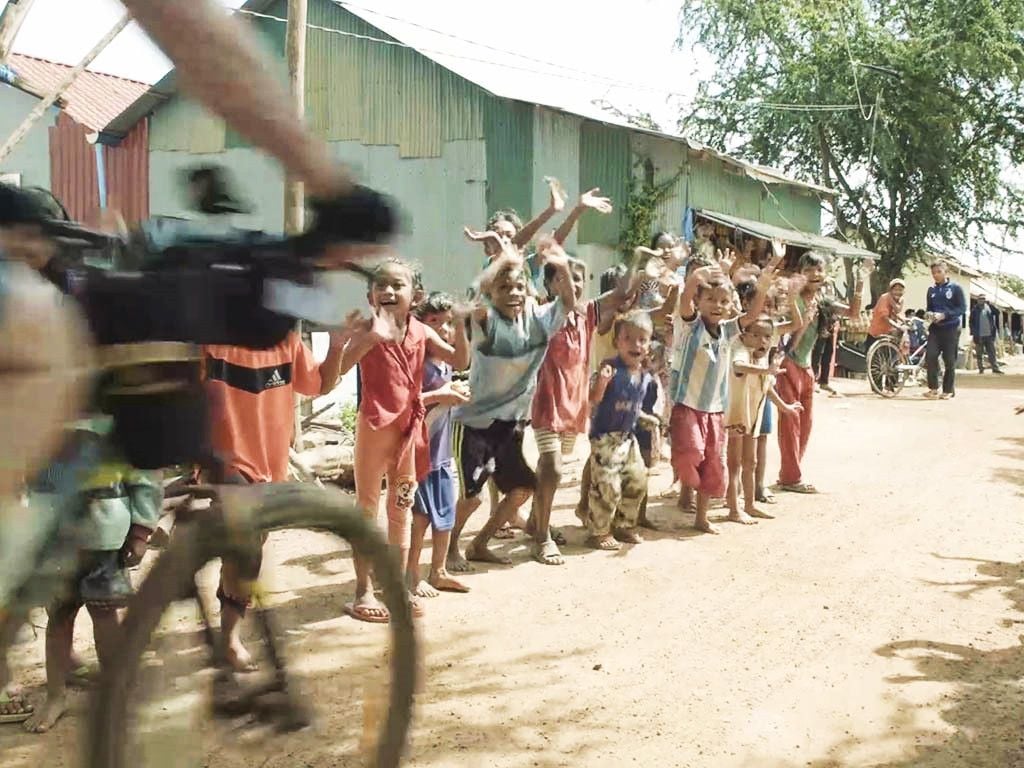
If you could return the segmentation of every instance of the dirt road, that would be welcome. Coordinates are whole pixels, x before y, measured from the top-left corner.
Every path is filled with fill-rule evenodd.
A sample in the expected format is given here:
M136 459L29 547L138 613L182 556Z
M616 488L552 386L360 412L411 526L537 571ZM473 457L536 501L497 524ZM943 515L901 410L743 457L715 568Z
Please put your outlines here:
M694 536L668 502L655 505L653 517L667 526L644 544L615 554L586 551L572 511L575 487L561 491L555 516L571 540L566 567L550 568L528 561L522 540L510 547L517 565L469 576L474 593L430 600L422 627L427 678L418 708L409 764L418 768L552 768L556 766L743 767L924 766L931 768L1024 766L1024 643L1024 501L1024 418L1013 417L1011 407L1024 399L1021 377L966 379L956 400L939 403L905 397L891 402L861 394L863 382L839 382L849 397L819 400L806 474L824 493L815 497L779 497L778 519L748 528L724 524L721 537ZM359 731L360 682L379 656L382 629L339 618L342 601L351 593L352 568L332 544L313 534L297 533L274 540L272 589L295 636L311 697L327 716L321 731L243 756L225 751L203 763L211 768L242 766L356 766L350 751ZM12 726L0 726L0 765L66 765L79 717L71 716L45 737L28 737ZM19 648L16 658L31 685L41 682L41 642ZM664 472L652 484L655 497L668 483Z

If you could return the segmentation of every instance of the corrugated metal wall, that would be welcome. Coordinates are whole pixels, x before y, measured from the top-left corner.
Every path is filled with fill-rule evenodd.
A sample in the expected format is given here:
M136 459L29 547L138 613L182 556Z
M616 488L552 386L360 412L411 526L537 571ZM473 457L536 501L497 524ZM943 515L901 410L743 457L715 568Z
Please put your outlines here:
M95 148L86 141L86 130L62 113L50 131L51 191L65 207L72 219L89 224L96 223L99 206L99 196L97 178Z
M537 106L534 111L533 142L532 200L531 213L535 214L545 209L550 203L550 192L542 180L546 176L558 178L569 197L566 212L579 197L579 168L580 130L583 118ZM577 234L574 229L565 245L571 250L575 248ZM552 229L561 222L559 216L552 223Z
M486 205L489 213L501 208L515 208L524 218L528 218L532 207L533 169L533 126L534 106L492 97L488 97L484 111L484 132L486 143Z
M150 217L149 186L148 119L142 119L117 146L104 146L108 195L108 207L120 212L129 224L135 223Z
M311 128L329 141L358 141L367 145L398 145L401 158L441 157L444 142L461 139L483 139L485 95L480 89L413 50L310 29L307 36L306 117ZM186 104L176 98L155 115L151 145L154 150L207 153L249 146L239 134L194 105ZM315 0L309 6L309 24L380 38L388 36L331 2ZM284 54L285 24L270 19L254 19L251 23L281 64ZM287 12L286 2L277 2L266 13L285 19Z
M63 112L54 126L49 129L50 189L63 204L72 218L87 224L97 224L99 220L100 200L97 171L96 147L87 141L88 129L76 123ZM141 120L118 146L106 146L102 147L107 187L107 206L121 213L130 225L149 217L149 161L147 120Z
M578 227L578 243L583 244L597 244L614 245L618 243L622 227L623 211L628 200L632 158L630 150L629 130L585 120L580 129L579 146L579 189L584 190L598 186L604 195L612 199L614 210L612 214L601 216L591 214L582 217Z

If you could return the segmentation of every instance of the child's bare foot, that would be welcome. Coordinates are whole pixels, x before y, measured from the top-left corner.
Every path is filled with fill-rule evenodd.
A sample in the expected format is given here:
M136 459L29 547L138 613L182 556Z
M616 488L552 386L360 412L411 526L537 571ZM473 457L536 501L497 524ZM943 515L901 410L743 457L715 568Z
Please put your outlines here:
M757 524L757 520L756 520L744 511L740 511L730 511L727 518L730 522L734 522L746 525L753 525Z
M430 585L440 591L460 593L468 593L471 589L459 581L451 577L446 569L436 574L431 574L429 581Z
M53 727L67 711L66 697L62 694L57 696L48 695L44 704L23 724L26 731L39 734L45 733Z
M469 573L475 570L473 567L460 552L456 551L448 554L446 560L446 569L451 572L458 573Z
M614 538L620 542L630 544L636 544L643 543L643 538L635 529L629 528L618 528L613 533Z
M496 554L485 545L479 546L472 544L466 551L466 559L470 561L482 562L501 565L512 565L512 559Z
M776 517L755 507L749 507L746 509L746 513L755 518L766 519L774 519Z
M702 521L697 520L694 525L695 529L704 533L716 535L720 532L706 520Z
M498 529L494 534L494 538L500 540L506 540L515 538L515 533L511 524L505 524Z
M440 593L426 580L420 580L412 590L412 594L419 597L426 598L433 598L438 597Z
M225 660L234 672L239 673L248 673L257 671L258 666L252 658L250 654L241 641L228 642L225 648Z
M588 545L595 549L607 551L615 551L619 550L621 546L611 534L607 534L603 536L592 536L587 539Z

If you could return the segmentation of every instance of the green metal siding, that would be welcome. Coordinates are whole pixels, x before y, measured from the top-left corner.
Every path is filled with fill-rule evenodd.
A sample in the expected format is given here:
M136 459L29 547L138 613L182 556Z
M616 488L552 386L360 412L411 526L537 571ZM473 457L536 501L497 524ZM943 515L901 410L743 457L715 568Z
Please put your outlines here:
M487 176L486 205L489 213L501 208L513 208L526 218L532 209L533 167L533 106L488 96L484 108L484 134L486 142L486 162Z
M817 195L812 192L775 185L767 185L767 189L763 189L760 221L778 226L815 234L820 233L821 222L821 202Z
M746 175L741 169L726 164L719 159L710 155L692 157L688 167L689 195L689 206L705 208L740 217L756 220L760 219L762 184Z
M558 179L568 195L566 213L579 196L578 184L579 174L579 140L582 117L537 106L534 110L533 131L533 146L532 201L531 212L535 214L547 208L550 202L550 192L543 179L548 176ZM575 228L566 241L566 247L571 250L576 247L576 233ZM564 214L560 214L549 225L552 230L559 225Z
M580 128L579 145L579 190L586 190L598 186L604 195L612 199L614 207L613 214L602 216L591 214L582 217L578 226L578 244L614 244L618 242L622 226L622 217L629 193L629 181L631 170L631 156L628 130L585 120Z
M48 128L55 123L58 113L57 108L50 108L42 120L36 123L14 149L0 164L0 173L20 174L22 186L39 186L49 190L51 185L51 176L49 138ZM16 89L11 86L0 84L0 137L10 136L38 103L37 99Z

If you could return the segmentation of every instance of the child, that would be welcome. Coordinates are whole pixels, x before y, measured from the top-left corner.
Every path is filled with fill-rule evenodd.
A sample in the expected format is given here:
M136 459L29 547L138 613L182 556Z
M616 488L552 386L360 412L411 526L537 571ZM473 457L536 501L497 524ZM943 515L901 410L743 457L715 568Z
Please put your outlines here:
M619 542L638 544L643 540L636 530L640 508L647 491L647 471L636 436L638 422L644 420L658 425L657 419L642 413L642 405L656 389L655 379L646 368L653 329L648 313L636 311L616 321L614 332L617 356L604 362L594 378L590 393L593 410L591 430L590 482L587 515L588 543L596 549L612 551L619 549Z
M645 367L654 379L654 387L648 389L641 407L642 412L651 418L640 421L636 434L641 456L648 472L658 464L660 458L663 420L662 415L665 411L664 389L658 377L660 372L667 369L665 358L665 346L659 342L652 340L648 357ZM657 530L657 526L647 518L648 496L645 492L640 508L637 526L651 530Z
M72 645L75 620L81 607L86 607L92 621L96 651L101 668L117 662L113 657L119 630L118 609L124 608L133 590L125 568L137 566L146 552L148 539L160 514L162 503L162 484L157 473L138 471L118 463L105 443L106 430L101 421L84 420L77 423L70 439L79 444L95 443L103 449L106 459L93 476L83 481L79 500L88 510L84 515L77 569L68 594L58 597L47 610L46 649L47 699L25 723L25 730L41 734L51 729L66 711L66 687L73 668ZM40 476L32 492L43 497L53 492L53 484L62 468L60 458Z
M416 596L430 598L438 596L438 590L463 593L469 592L469 587L454 579L447 571L445 561L455 517L455 485L451 438L451 404L469 402L463 391L452 386L452 367L443 361L428 356L424 364L423 373L422 399L427 412L431 467L430 472L416 490L412 535L407 571L410 589ZM444 293L433 293L416 310L417 318L436 333L448 345L454 340L452 299ZM430 573L426 581L420 580L419 559L428 523L432 530L432 549Z
M759 504L775 504L774 496L765 484L768 439L774 428L775 418L773 401L769 399L764 402L763 413L756 440L755 485L755 499ZM785 319L781 314L787 302L783 301L780 291L773 289L768 298L773 310L768 316L774 316L773 323L772 351L778 348L778 338L797 332L803 327L804 321L799 310L792 301L788 302L789 319ZM736 285L736 291L739 298L742 312L747 312L756 293L757 279L747 279Z
M366 515L377 519L382 479L387 478L388 541L398 552L401 563L407 564L410 545L410 515L417 483L428 475L430 464L421 390L426 357L455 365L455 351L433 330L411 316L416 278L413 268L401 260L391 259L381 262L372 273L367 297L374 313L360 334L351 339L342 354L341 375L359 364L360 394L355 442L354 469L357 500ZM354 602L346 605L345 611L358 620L374 623L389 622L388 610L374 596L368 562L356 557L356 593ZM447 404L462 401L449 392ZM413 600L414 613L419 616L423 609Z
M759 276L757 292L749 312L738 318L726 319L733 311L733 289L720 266L696 268L687 280L680 298L677 338L669 391L674 403L670 424L672 462L681 483L697 491L695 528L706 533L718 533L708 520L708 508L711 497L721 497L725 490L724 468L722 455L724 446L723 419L729 384L729 347L749 321L758 316L781 256L777 256Z
M537 484L530 524L535 538L534 558L544 565L562 565L564 561L550 531L550 516L555 493L561 481L562 455L571 455L578 435L585 432L589 409L588 394L591 342L595 329L608 322L629 292L629 280L626 275L608 292L584 305L580 304L586 280L586 266L578 260L569 259L575 304L567 314L565 323L551 339L539 373L532 408L531 422L538 450ZM545 287L549 295L557 295L558 268L551 264L545 264ZM552 246L556 253L563 254L560 248Z
M778 488L784 491L807 494L817 493L817 488L803 480L800 465L808 443L812 425L815 379L812 368L812 356L818 333L818 311L811 311L812 302L816 304L826 278L826 257L810 250L801 258L800 268L803 285L794 299L795 305L804 319L804 328L793 336L788 344L777 383L778 392L785 401L801 403L802 411L780 417L778 432L781 460ZM849 306L830 301L828 309L832 316L856 317L860 313L863 279L859 273L855 285L853 299ZM866 267L869 272L872 265L869 261Z
M770 316L762 316L742 332L732 354L732 377L725 423L728 434L728 477L727 500L730 521L749 525L757 522L754 518L773 519L755 506L755 478L756 450L763 437L764 413L770 402L778 406L781 412L787 414L801 410L800 404L787 404L780 399L774 388L774 376L777 371L772 361L773 344L775 329ZM737 486L741 470L744 501L743 511L738 508Z
M457 505L456 525L449 548L448 569L459 573L470 569L466 559L509 565L511 561L494 553L486 546L495 533L532 496L537 479L522 455L524 421L528 415L539 371L551 339L565 321L566 314L575 306L575 293L567 257L550 239L540 243L540 251L557 275L551 283L557 298L542 306L527 294L527 278L521 259L506 253L493 262L478 280L481 295L489 295L490 308L480 307L471 312L468 324L459 322L456 331L456 347L461 355L471 357L470 386L473 401L454 410L453 442L461 481L461 497ZM458 538L470 515L480 506L480 492L491 475L503 497L462 558L458 548Z

